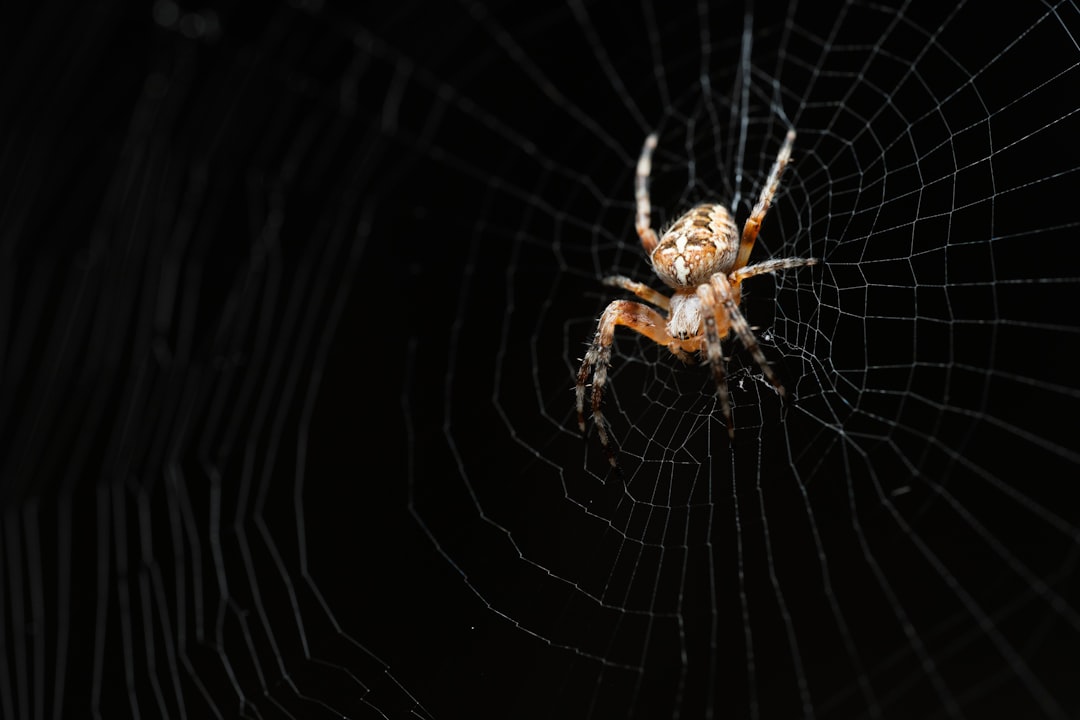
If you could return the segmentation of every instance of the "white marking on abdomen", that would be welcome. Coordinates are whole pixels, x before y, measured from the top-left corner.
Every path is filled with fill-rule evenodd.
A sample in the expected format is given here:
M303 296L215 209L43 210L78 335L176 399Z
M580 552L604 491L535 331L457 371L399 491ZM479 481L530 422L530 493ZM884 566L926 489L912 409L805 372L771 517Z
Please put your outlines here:
M675 259L674 266L678 282L684 285L688 283L689 268L683 256L681 255Z

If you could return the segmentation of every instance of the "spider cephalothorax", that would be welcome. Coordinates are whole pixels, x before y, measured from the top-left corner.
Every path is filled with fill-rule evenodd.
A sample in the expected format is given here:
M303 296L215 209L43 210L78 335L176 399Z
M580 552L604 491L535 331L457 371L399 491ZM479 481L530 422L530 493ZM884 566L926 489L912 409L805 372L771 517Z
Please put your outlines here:
M612 300L601 316L596 334L577 376L576 399L579 427L585 431L585 389L591 371L593 376L591 400L592 414L602 444L613 467L616 463L601 408L615 326L623 324L665 347L685 362L700 352L711 366L729 435L734 436L721 342L733 330L781 396L785 390L771 369L739 307L742 281L753 276L817 263L815 258L779 258L747 266L753 245L790 158L795 136L794 130L789 130L751 215L743 226L741 238L728 208L718 204L699 204L680 217L659 239L652 228L648 180L658 136L651 134L646 138L637 166L635 188L637 208L636 229L656 275L675 292L669 297L645 285L622 276L607 277L603 282L629 291L667 313L666 318L650 306L627 300Z

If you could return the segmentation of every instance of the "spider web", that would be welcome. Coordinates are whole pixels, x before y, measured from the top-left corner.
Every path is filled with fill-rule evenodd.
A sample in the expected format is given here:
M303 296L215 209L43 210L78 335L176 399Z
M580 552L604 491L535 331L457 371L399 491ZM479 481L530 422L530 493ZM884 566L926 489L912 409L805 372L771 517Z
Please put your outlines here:
M1078 7L1070 2L1029 3L1002 16L976 3L607 3L404 2L351 8L315 1L194 7L163 0L138 13L119 4L27 6L4 27L4 96L17 101L4 135L0 411L3 441L0 576L0 717L1073 717L1080 714L1077 473L1077 260ZM657 229L699 202L724 202L744 221L788 128L798 131L793 158L751 258L819 257L820 264L747 280L742 307L789 397L781 398L737 341L725 343L736 437L729 441L711 374L620 327L604 403L622 472L612 474L593 428L583 440L576 428L572 383L602 307L625 294L600 283L615 273L658 287L634 233L633 170L646 133L660 133L650 186Z

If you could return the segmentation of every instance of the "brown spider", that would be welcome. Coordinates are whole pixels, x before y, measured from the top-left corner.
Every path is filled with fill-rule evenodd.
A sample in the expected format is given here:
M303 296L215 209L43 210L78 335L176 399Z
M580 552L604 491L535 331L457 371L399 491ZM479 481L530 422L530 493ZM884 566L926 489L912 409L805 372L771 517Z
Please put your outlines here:
M734 434L721 342L733 330L780 395L786 393L767 361L740 309L741 283L749 277L817 263L815 258L778 258L747 266L754 243L789 160L796 133L789 129L753 211L743 226L740 242L732 214L720 204L699 204L680 217L660 239L650 225L651 207L647 184L658 135L650 134L645 141L636 169L635 193L637 206L636 229L656 275L674 291L670 298L643 284L622 276L608 276L603 283L628 290L640 298L667 312L667 318L649 306L628 300L613 300L601 315L595 337L580 367L575 388L579 430L585 431L584 405L586 382L593 373L591 400L592 414L600 440L612 466L617 467L601 408L615 327L623 324L662 346L687 363L694 353L703 353L711 366L730 439Z

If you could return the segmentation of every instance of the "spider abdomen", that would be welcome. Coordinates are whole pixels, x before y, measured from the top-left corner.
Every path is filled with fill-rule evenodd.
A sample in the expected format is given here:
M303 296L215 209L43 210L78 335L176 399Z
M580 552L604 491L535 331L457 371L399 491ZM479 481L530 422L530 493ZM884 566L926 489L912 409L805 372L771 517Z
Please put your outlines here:
M716 204L700 204L684 214L665 232L651 255L654 270L663 282L674 288L695 286L707 281L710 276L718 272L726 272L733 268L738 252L738 231L727 207Z

